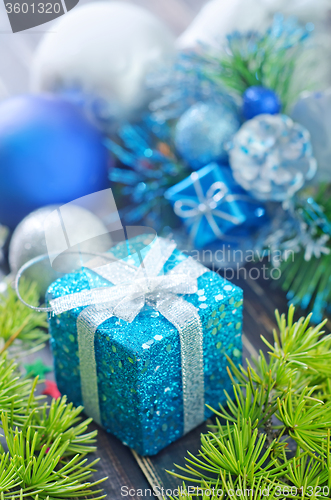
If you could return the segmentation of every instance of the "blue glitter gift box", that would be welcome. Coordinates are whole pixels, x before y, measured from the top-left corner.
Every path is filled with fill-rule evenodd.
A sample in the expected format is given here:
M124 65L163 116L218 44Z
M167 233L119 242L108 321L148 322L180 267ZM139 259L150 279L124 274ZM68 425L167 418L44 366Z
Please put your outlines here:
M241 361L241 339L243 291L177 250L172 242L160 238L148 246L140 236L114 247L108 255L120 260L110 263L106 260L84 267L80 272L68 274L54 282L48 289L47 300L55 313L48 315L57 384L61 393L66 394L75 405L84 404L86 413L91 416L107 430L142 455L153 455L212 415L206 404L215 407L225 400L224 389L231 393L231 383L226 371L226 354L237 364ZM134 276L130 282L123 282L123 277ZM145 264L139 267L139 254Z
M266 211L262 203L253 199L236 183L228 166L222 166L216 163L211 163L198 171L193 173L187 178L167 190L165 196L173 206L175 212L184 222L188 229L195 248L202 248L211 243L218 240L226 240L229 236L232 242L233 237L248 235L267 221Z

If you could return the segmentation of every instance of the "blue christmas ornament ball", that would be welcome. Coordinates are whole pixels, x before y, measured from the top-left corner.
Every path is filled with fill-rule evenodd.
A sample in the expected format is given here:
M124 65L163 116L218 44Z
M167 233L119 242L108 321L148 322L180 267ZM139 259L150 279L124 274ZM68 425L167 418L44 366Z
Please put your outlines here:
M87 120L79 109L65 100L49 95L24 95L11 98L0 104L0 223L13 229L27 214L40 207L51 204L64 204L83 196L109 187L108 176L108 153L103 143L101 133Z
M263 114L271 114L271 115L280 113L282 105L280 100L277 94L271 89L260 86L252 86L247 89L243 95L243 113L244 117L248 120L253 118L258 115Z
M211 101L199 102L191 106L180 118L177 123L175 131L175 145L178 151L192 168L198 169L215 160L226 160L227 156L226 148L227 144L240 127L240 120L236 109L233 105L216 103Z

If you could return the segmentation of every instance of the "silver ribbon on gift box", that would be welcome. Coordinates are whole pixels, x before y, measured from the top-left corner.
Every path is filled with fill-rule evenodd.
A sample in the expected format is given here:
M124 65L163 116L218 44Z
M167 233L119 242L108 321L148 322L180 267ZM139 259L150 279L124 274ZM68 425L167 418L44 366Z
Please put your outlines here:
M181 296L196 293L198 289L197 279L209 270L190 257L185 259L165 274L163 270L166 263L176 248L176 244L158 237L138 268L121 261L104 263L95 259L86 266L110 282L112 286L107 286L86 290L57 298L50 301L51 310L57 315L78 307L88 306L78 315L77 326L82 396L86 412L97 422L101 424L97 374L94 345L95 332L102 323L113 316L131 323L146 304L152 307L166 318L179 332L181 348L182 386L183 394L184 433L188 432L204 421L204 371L203 348L203 331L198 309Z
M193 172L190 176L197 197L197 201L191 198L184 198L175 202L174 207L174 211L180 218L187 219L193 219L193 224L190 230L190 235L193 240L196 238L201 220L205 216L216 238L220 239L224 238L224 234L219 227L215 217L230 222L236 226L243 224L239 218L220 209L221 205L238 201L253 201L247 196L243 195L231 194L224 182L216 181L211 186L205 195L197 172Z

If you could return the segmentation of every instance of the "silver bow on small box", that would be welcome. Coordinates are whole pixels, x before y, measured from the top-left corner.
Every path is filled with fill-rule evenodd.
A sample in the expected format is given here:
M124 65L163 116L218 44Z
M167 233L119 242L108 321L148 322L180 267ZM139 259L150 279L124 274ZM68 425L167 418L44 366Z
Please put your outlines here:
M232 242L243 236L245 237L256 230L262 224L266 222L265 211L263 205L252 198L237 184L233 178L229 167L211 163L170 188L166 191L165 196L173 206L174 212L184 223L187 227L190 238L195 248L203 248L214 242L221 240Z
M204 194L198 175L195 171L191 176L192 181L197 196L197 200L193 200L189 198L184 198L175 202L174 207L174 211L180 218L187 219L193 218L193 223L190 230L190 235L193 241L196 239L202 218L205 217L209 223L210 227L216 238L220 239L224 238L224 234L220 229L215 218L222 219L229 222L234 225L239 225L243 222L243 218L239 214L233 215L222 210L222 204L244 199L238 195L234 195L230 193L227 187L223 182L217 181L211 185L206 194Z

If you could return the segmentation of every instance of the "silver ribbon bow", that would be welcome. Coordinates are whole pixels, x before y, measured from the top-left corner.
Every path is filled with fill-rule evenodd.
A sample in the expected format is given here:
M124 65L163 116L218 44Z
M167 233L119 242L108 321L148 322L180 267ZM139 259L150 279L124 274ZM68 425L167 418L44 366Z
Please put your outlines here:
M55 315L77 307L88 306L78 315L77 326L82 394L86 413L94 418L96 422L101 423L94 344L94 336L97 329L103 322L114 316L131 323L146 304L150 305L175 326L180 335L184 420L184 434L204 421L204 375L203 352L203 332L198 310L194 305L179 296L196 293L198 289L197 278L209 270L191 258L187 258L164 275L163 268L177 246L173 243L158 237L138 269L121 261L105 264L94 261L88 267L101 276L111 282L114 286L95 288L50 300L50 305Z
M182 218L195 218L194 222L190 232L192 239L196 237L202 217L206 217L213 232L217 238L222 239L224 235L218 226L215 217L229 221L235 225L239 225L243 222L237 217L220 210L219 206L224 203L227 203L248 198L240 195L229 194L227 186L223 182L219 181L212 184L205 195L202 188L198 174L194 171L191 176L198 201L186 198L176 201L174 205L174 210L177 215Z

